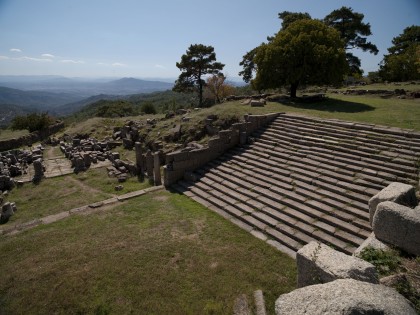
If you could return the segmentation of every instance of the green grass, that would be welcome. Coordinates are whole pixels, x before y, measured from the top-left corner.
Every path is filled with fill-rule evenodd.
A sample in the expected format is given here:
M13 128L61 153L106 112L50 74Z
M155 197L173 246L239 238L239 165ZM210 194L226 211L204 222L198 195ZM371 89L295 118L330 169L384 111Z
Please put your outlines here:
M25 130L18 130L4 129L0 129L0 140L6 140L16 138L29 134L29 131Z
M360 96L329 94L327 99L321 102L309 104L288 102L282 103L269 102L265 107L251 107L248 105L242 105L240 101L230 102L218 105L195 112L191 113L193 119L189 124L193 125L199 120L204 120L209 114L217 114L221 119L233 116L238 116L242 118L244 114L264 114L276 112L282 112L300 114L329 119L337 119L382 125L392 126L402 128L420 130L420 99L399 99L395 98L387 99L383 99L377 96Z
M269 312L273 313L275 299L281 294L294 289L296 273L295 261L184 196L163 191L133 199L116 208L98 212L85 216L76 216L48 225L35 228L14 236L1 237L0 242L0 259L2 263L2 279L0 283L0 308L4 314L207 314L232 314L234 299L244 292L251 302L253 290L259 289L263 290Z
M116 178L109 178L105 168L90 169L85 172L59 177L44 179L38 184L27 183L10 191L7 200L16 203L18 210L5 225L0 226L0 228L6 228L13 225L23 223L49 215L58 213L92 203L110 198L115 195L119 195L149 187L151 185L146 181L141 181L136 177L129 178L126 183L120 183L125 188L121 191L115 191L115 186L120 184Z

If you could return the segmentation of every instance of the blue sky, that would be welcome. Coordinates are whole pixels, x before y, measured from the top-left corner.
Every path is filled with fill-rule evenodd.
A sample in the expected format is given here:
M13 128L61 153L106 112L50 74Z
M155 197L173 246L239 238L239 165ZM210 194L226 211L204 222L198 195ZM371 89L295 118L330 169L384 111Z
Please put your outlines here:
M113 77L176 78L180 73L175 64L191 44L198 43L214 46L218 61L226 64L224 71L229 77L237 77L240 70L239 62L247 51L257 46L279 30L281 21L276 15L281 11L307 12L314 18L322 18L335 9L346 6L365 15L365 22L370 22L373 35L368 38L381 50L377 56L367 53L355 52L362 60L362 67L366 72L376 70L391 43L392 38L401 34L404 28L413 25L420 25L420 0L353 0L349 1L327 0L217 0L210 1L184 0L0 0L0 75L62 75L70 77Z

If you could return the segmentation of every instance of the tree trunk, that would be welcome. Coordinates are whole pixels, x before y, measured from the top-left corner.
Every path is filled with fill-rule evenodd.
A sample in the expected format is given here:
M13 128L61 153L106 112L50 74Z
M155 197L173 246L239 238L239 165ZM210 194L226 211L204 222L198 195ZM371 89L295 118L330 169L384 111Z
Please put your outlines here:
M297 88L299 84L298 82L295 82L291 84L290 90L290 94L291 98L296 98L296 96Z
M203 85L200 77L199 82L199 106L201 109L202 105L203 91Z

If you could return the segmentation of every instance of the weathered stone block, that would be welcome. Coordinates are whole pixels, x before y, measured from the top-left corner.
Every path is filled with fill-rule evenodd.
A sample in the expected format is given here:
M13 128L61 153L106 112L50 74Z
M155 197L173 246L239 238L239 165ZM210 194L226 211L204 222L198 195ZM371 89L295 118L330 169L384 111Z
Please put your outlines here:
M389 246L385 244L376 238L374 233L372 232L368 238L357 248L353 254L353 256L355 256L359 257L362 251L366 248L371 247L375 249L382 250L387 251L385 250L390 250Z
M304 287L282 295L276 300L275 307L275 315L304 315L327 314L331 315L354 314L373 314L392 315L396 314L415 315L416 313L411 303L393 289L380 285L363 282L352 279L340 279L332 282Z
M378 239L384 242L392 244L408 252L416 255L420 255L420 213L419 209L413 209L390 201L386 201L379 204L376 211L373 221L373 231Z
M370 199L369 202L370 224L372 225L374 216L378 205L382 202L387 201L392 201L398 204L404 205L410 207L415 207L418 203L417 199L415 195L415 189L413 186L397 182L393 182Z
M298 272L297 286L302 287L319 283L330 282L339 279L345 279L349 278L372 283L378 283L378 277L375 267L371 264L363 260L356 257L347 255L337 251L324 244L318 242L312 241L300 249L297 253L296 257Z

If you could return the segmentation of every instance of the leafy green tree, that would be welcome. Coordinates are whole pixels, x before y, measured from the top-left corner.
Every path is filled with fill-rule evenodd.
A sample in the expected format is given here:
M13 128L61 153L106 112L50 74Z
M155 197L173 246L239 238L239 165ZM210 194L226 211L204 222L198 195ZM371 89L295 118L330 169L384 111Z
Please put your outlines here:
M388 49L389 54L385 55L383 60L380 65L379 75L383 80L394 81L420 80L420 26L414 26L414 25L404 29L403 33L393 39L392 42L393 46Z
M257 69L256 77L252 82L253 86L258 90L262 88L277 88L283 85L290 85L290 89L291 97L296 97L297 87L301 84L328 84L342 81L344 73L347 69L344 47L339 32L317 20L303 19L291 23L286 29L279 31L272 41L259 47L254 60Z
M25 116L17 116L12 120L11 127L12 130L27 130L31 132L42 130L54 123L54 119L46 113L32 113Z
M364 15L361 13L353 12L353 9L348 7L343 6L342 8L333 11L324 18L324 21L326 25L333 27L340 32L340 36L344 40L345 48L347 52L346 57L349 67L350 73L357 73L361 74L364 72L360 69L361 65L360 59L349 51L356 48L361 49L365 52L367 51L376 55L379 52L376 46L370 42L368 42L366 36L372 35L369 23L363 23Z
M199 99L199 107L202 107L203 101L203 89L206 84L205 80L203 80L203 76L210 74L218 74L224 68L224 64L216 61L216 55L212 46L207 46L200 44L194 44L189 47L185 54L181 56L181 61L176 63L176 66L182 71L175 83L173 91L180 92L191 92L198 91Z
M335 10L325 17L323 21L326 25L334 28L339 31L341 37L344 42L344 47L347 52L346 57L349 67L349 73L362 75L363 71L361 69L361 60L349 51L356 48L368 51L377 55L378 51L377 47L373 44L367 41L366 36L371 35L370 24L363 22L364 16L363 14L355 12L350 8L342 7L341 9ZM252 79L257 69L254 59L258 47L251 50L244 55L240 65L244 68L239 74L245 82L249 83ZM281 27L280 31L286 30L293 23L300 20L312 20L311 16L307 13L283 11L277 15L282 21ZM275 38L273 37L266 37L269 43Z
M256 55L258 47L256 47L245 54L242 58L242 60L239 65L243 67L243 70L239 72L239 76L243 78L244 82L249 83L252 79L256 70L257 72L256 65L254 59ZM292 23L298 20L305 19L311 19L311 16L307 13L300 13L285 11L278 14L279 18L282 19L281 30L285 29ZM270 43L276 36L268 36L267 39Z

